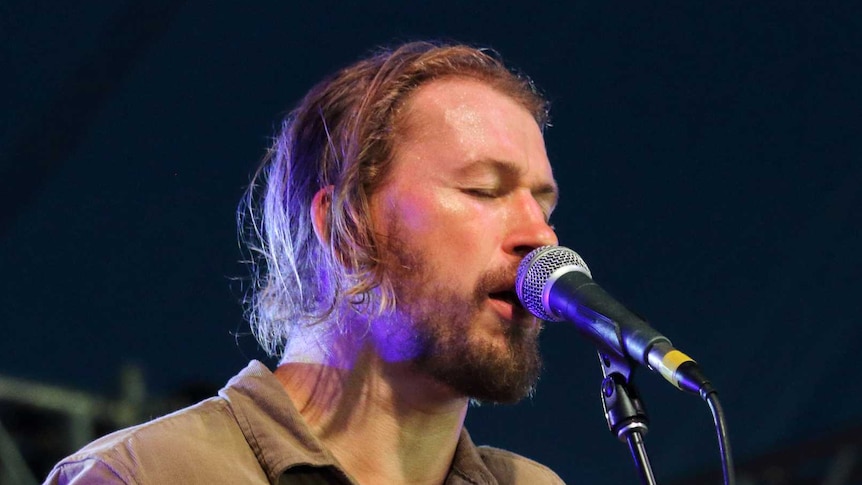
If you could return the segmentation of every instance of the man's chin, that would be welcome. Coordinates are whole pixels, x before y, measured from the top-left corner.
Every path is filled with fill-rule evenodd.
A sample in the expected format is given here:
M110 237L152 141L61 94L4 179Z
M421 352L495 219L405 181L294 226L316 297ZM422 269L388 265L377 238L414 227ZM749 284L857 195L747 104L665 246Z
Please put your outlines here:
M536 331L532 330L526 335L519 332L515 337L508 332L504 335L481 342L477 342L467 336L462 336L458 342L450 342L445 348L435 345L436 355L426 355L415 361L418 369L453 389L457 393L478 402L515 403L532 394L542 366L537 344Z

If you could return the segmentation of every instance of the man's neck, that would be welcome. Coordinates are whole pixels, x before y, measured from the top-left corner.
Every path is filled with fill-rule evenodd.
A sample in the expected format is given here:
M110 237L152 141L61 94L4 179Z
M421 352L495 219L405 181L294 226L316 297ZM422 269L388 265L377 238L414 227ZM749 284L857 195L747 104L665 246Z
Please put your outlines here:
M446 386L414 370L409 363L386 363L370 350L363 351L352 367L348 369L313 363L286 362L279 366L275 373L312 431L334 455L346 472L361 484L384 483L418 483L439 484L443 482L451 465L467 408L467 399L456 395Z

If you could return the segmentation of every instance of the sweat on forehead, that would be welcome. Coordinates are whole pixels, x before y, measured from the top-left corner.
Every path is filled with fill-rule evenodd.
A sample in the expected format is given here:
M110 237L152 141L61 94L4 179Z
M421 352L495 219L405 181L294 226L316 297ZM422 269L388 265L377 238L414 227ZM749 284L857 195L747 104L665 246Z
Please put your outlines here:
M438 153L457 153L464 162L485 160L497 160L510 163L517 160L506 158L514 153L501 150L506 146L515 143L526 133L522 130L507 132L508 121L517 121L537 135L538 140L542 139L541 131L530 112L517 100L482 81L462 76L453 76L428 82L416 90L402 107L393 141L394 158L405 155L418 143L435 142ZM488 145L489 138L497 140L495 145Z
M491 90L507 98L524 109L535 121L542 131L547 124L548 120L546 102L532 92L525 92L522 85L515 85L497 78L490 78L481 74L467 73L463 74L447 75L428 80L412 90L409 95L405 97L395 111L392 121L393 128L396 133L401 134L417 127L411 125L410 114L414 106L416 98L421 96L428 97L430 92L444 92L452 97L458 97L465 102L470 101L471 90L458 88L466 85ZM476 121L468 117L470 113L466 111L458 111L450 110L447 114L453 123L469 124Z

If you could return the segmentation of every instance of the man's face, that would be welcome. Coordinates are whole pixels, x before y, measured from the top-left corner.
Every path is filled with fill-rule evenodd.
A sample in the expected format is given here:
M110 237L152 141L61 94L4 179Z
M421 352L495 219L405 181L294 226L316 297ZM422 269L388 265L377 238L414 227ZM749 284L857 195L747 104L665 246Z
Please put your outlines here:
M448 78L423 85L407 100L405 123L399 129L392 168L387 180L371 199L374 227L380 236L384 264L394 282L397 310L385 326L375 325L374 337L383 358L411 359L419 370L450 386L456 392L475 399L500 402L515 402L530 392L541 367L537 344L540 323L518 304L514 291L515 271L522 257L533 248L558 242L547 220L557 201L557 191L539 127L528 111L514 100L473 79Z

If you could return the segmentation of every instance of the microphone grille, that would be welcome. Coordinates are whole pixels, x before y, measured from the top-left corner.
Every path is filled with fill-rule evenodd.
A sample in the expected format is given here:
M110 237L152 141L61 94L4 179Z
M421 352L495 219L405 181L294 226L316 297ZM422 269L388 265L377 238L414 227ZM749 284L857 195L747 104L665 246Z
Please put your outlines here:
M516 293L523 306L534 315L542 320L553 321L561 320L545 308L543 298L544 288L553 273L559 269L568 266L574 266L591 277L589 269L581 257L574 251L568 248L559 246L543 246L532 251L524 257L518 268L516 280Z

